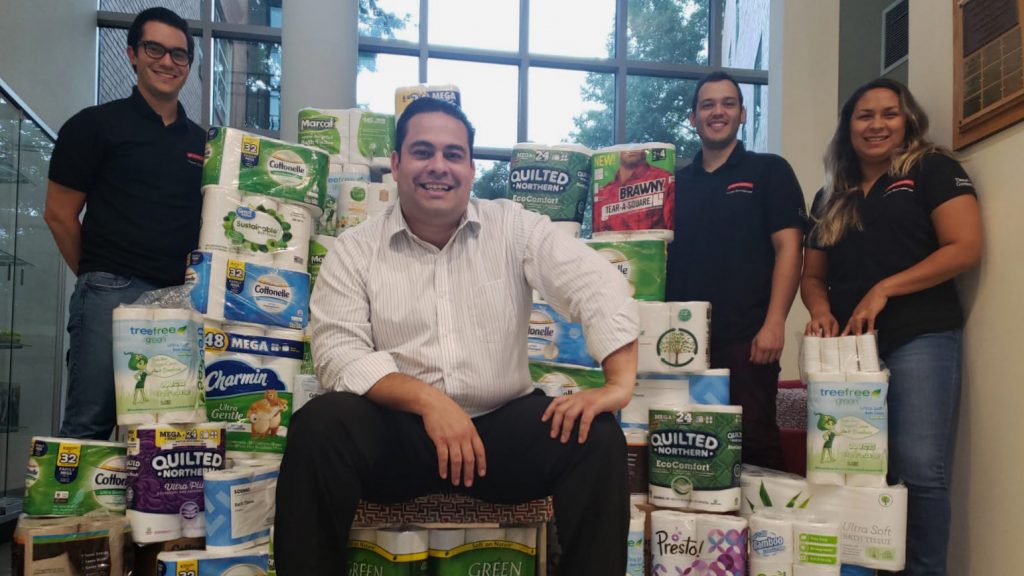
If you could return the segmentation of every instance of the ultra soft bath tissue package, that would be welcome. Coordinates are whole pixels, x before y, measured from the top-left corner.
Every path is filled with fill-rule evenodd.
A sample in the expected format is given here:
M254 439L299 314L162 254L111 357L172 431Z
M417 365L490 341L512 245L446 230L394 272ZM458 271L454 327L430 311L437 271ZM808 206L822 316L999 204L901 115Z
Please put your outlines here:
M326 109L304 108L298 112L298 140L300 144L317 148L337 157L343 162L368 165L380 168L388 168L395 143L395 115L383 114L357 108L347 109Z
M245 193L258 194L278 199L309 205L314 211L314 216L319 217L323 208L327 191L328 163L328 154L318 149L245 132L238 129L214 126L209 129L205 152L202 186L217 185L236 189Z
M631 402L620 411L620 425L625 428L637 428L646 430L649 423L649 409L654 406L665 406L687 404L729 404L729 369L715 369L703 372L679 374L665 374L639 373Z
M549 304L542 302L533 302L528 330L527 345L528 359L532 361L568 364L590 368L600 367L597 361L592 358L587 350L582 325L569 320Z
M599 239L603 234L642 230L659 230L661 238L669 242L673 240L675 195L675 145L662 143L620 145L597 150L592 154L593 218L592 227L594 239Z
M301 331L237 325L225 325L223 330L208 328L206 337L207 349L206 379L205 383L207 416L211 422L221 422L226 428L227 451L277 455L283 454L293 407L294 381L300 370L303 354L303 335Z
M25 481L24 512L34 516L78 516L86 514L104 514L119 515L125 512L125 492L128 481L126 466L126 444L113 442L45 437L32 437L31 450L27 465Z
M788 512L807 509L812 499L813 486L808 483L807 479L798 475L760 467L743 464L740 480L742 496L740 514L748 518L753 514L763 511L783 511Z
M585 209L591 176L591 151L584 146L569 144L550 146L531 143L518 143L513 147L509 170L508 199L523 206L527 210L548 216L555 223L562 223L564 229L574 236L578 236Z
M842 542L840 552L841 562L883 570L897 572L905 568L907 524L906 519L908 499L906 486L899 485L882 487L858 487L820 486L815 488L815 495L808 509L819 516L837 519L841 527Z
M599 368L594 369L571 365L530 361L529 369L534 386L544 391L547 396L554 397L573 394L579 390L604 386L605 382L603 370Z
M858 484L870 484L883 485L888 463L888 418L886 400L888 389L888 371L874 373L826 374L808 374L807 431L807 477L816 483L822 483L823 474L856 474ZM848 478L844 478L842 483L849 483ZM837 484L842 482L827 482Z

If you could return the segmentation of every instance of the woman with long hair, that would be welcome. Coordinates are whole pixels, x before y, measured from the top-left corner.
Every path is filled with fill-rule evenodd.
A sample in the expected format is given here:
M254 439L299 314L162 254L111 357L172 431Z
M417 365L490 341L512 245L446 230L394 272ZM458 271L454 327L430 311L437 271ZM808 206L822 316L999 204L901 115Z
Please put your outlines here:
M905 482L909 494L906 574L945 575L950 521L949 485L961 385L961 331L964 319L953 278L979 263L982 247L980 215L973 183L951 153L927 140L928 118L904 85L888 79L877 79L858 88L842 107L838 124L825 156L826 183L812 202L812 229L808 236L800 296L812 317L805 330L808 335L834 336L877 332L879 352L889 370L889 483Z

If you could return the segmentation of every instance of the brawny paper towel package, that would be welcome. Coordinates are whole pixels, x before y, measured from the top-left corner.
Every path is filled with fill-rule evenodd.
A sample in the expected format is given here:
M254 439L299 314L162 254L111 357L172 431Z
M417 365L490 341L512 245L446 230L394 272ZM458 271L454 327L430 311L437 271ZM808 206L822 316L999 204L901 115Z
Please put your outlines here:
M125 490L128 482L126 468L126 444L113 442L45 437L33 437L27 465L23 506L26 513L35 516L80 516L86 514L104 514L119 515L125 512Z
M742 496L740 515L749 518L752 514L763 511L790 512L807 509L812 499L812 487L804 477L794 474L743 464L740 481Z
M642 230L657 230L661 232L661 238L670 243L673 238L675 194L675 145L663 143L644 143L619 145L597 150L592 154L593 218L592 226L594 239L599 239L603 234Z
M390 164L390 159L395 143L395 116L356 108L348 109L323 109L305 108L299 111L298 118L299 125L298 140L301 144L314 147L336 156L346 163L363 164L386 169Z
M567 364L590 368L599 368L600 364L588 353L581 324L572 322L550 305L544 302L533 302L527 337L527 353L530 361Z
M649 409L654 406L666 406L688 404L729 404L729 369L716 369L697 373L669 374L639 373L631 402L620 411L620 425L625 428L638 428L646 430L649 422Z
M827 486L816 487L814 499L809 507L810 511L819 516L837 519L841 527L842 543L840 547L840 559L845 564L854 564L876 569L896 572L904 570L907 527L906 521L907 505L907 490L904 485L880 487L849 487Z
M527 210L548 216L552 222L567 224L566 231L572 235L578 237L589 191L591 172L591 151L583 146L570 144L551 146L529 143L518 143L513 147L509 170L508 199L521 205Z
M267 576L269 568L268 547L263 545L231 553L224 553L199 550L190 550L159 553L157 557L159 574L170 576L192 575L197 576Z
M884 483L888 458L888 420L886 402L888 387L888 372L831 375L810 373L807 377L808 392L807 461L808 478L815 483L823 482L821 473L858 474L857 484ZM844 476L843 483L849 482Z
M709 347L711 307L709 302L638 302L638 309L640 324L640 333L638 339L638 371L648 373L672 373L703 372L710 368L710 351Z
M645 301L664 301L666 276L667 244L660 232L635 231L622 233L606 233L601 235L599 240L590 240L586 243L596 250L618 269L628 281L632 290L632 295L635 299Z
M237 189L248 194L258 194L288 201L308 204L316 217L321 216L327 189L328 155L320 150L298 144L293 144L231 128L214 126L210 128L206 145L202 185L217 185Z
M599 368L593 369L572 365L536 362L530 361L529 366L532 381L535 387L544 391L547 396L554 397L572 394L580 390L604 386L605 382L603 370Z

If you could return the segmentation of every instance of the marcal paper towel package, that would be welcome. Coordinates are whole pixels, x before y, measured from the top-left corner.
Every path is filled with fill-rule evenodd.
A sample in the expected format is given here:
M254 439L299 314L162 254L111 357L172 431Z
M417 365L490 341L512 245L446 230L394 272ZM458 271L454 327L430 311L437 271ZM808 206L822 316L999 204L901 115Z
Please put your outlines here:
M874 373L834 374L808 374L807 429L807 464L808 478L817 483L822 475L831 473L855 475L859 484L873 480L876 485L883 485L888 463L888 418L886 402L888 387L888 371Z
M426 97L445 101L458 107L461 107L461 102L460 91L457 86L449 84L443 85L418 85L402 87L397 88L395 92L395 116L396 120L399 118L409 104L417 98Z
M690 404L715 405L729 405L729 380L730 374L728 369L715 369L702 372L679 374L666 374L638 373L637 382L631 401L620 413L620 423L623 428L647 429L649 422L649 411L651 407Z
M316 235L310 239L309 250L309 263L308 270L310 282L310 290L311 294L322 265L334 243L335 236L321 235Z
M819 486L815 488L815 496L809 508L814 514L836 520L841 528L840 559L845 564L854 564L887 571L898 572L905 568L907 526L906 519L908 498L906 486L899 485L882 487L857 487Z
M190 254L185 283L191 285L191 299L193 307L210 319L252 323L285 328L303 329L308 321L308 308L310 288L308 272L283 269L238 258L219 252L194 251Z
M529 361L549 362L574 365L592 368L600 367L599 363L591 357L587 350L582 325L578 323L571 322L550 305L544 302L533 302L528 331L527 348Z
M638 371L652 373L678 373L707 371L710 367L710 329L711 307L709 302L638 302L640 329L638 340Z
M591 240L586 243L596 250L618 269L630 284L633 298L646 301L664 301L665 295L667 249L665 240L656 232L640 232L612 233L602 234L599 240Z
M685 405L678 407L655 407L650 409L649 440L650 449L649 461L650 503L662 507L721 512L737 511L740 507L740 480L742 440L742 410L740 406Z
M279 467L277 463L258 466L237 466L228 470L207 472L204 477L206 528L206 547L207 551L232 552L269 542L270 530L274 520L275 506L275 496Z
M126 444L112 442L44 437L32 437L31 450L27 465L23 506L26 513L33 516L80 516L86 514L106 514L119 515L125 512L125 493L128 482L126 467Z
M571 365L536 362L531 361L528 366L534 386L544 391L547 396L552 397L572 394L583 389L602 387L605 383L603 370L599 368L594 369Z
M598 239L604 234L644 230L659 230L661 238L669 242L673 240L675 195L675 148L673 144L657 143L619 145L594 151L592 158L593 213L592 232L593 238Z
M745 517L764 511L789 512L806 509L812 500L813 488L806 479L798 475L756 466L743 464L740 481L742 496L740 514Z
M203 354L202 334L204 325L199 314L188 309L121 305L113 310L113 360L117 421L119 425L137 425L157 422L158 414L167 416L167 421L195 422L205 420L202 394Z
M261 546L226 554L200 550L189 550L159 553L157 557L159 574L169 576L267 576L269 568L268 550L266 546Z
M283 454L292 412L294 383L301 367L303 354L303 335L301 331L282 329L264 329L252 326L227 325L221 330L207 328L206 401L209 421L222 423L226 428L227 451L272 455Z
M327 191L328 155L317 149L245 132L237 129L213 126L209 131L205 151L202 186L215 185L233 188L248 194L258 194L282 200L307 204L314 210L315 216L319 216L324 205Z
M590 150L583 146L570 144L551 146L528 143L518 143L513 147L509 170L508 199L523 206L527 210L548 216L550 220L573 237L578 237L586 205L591 175Z
M124 576L131 567L133 549L128 522L124 516L94 517L32 518L23 514L18 520L13 536L14 546L12 552L14 567L13 573L22 576Z
M172 540L182 537L201 537L205 535L203 476L205 472L222 469L225 464L225 442L223 425L218 423L187 425L148 425L128 430L127 458L128 470L127 515L132 525L133 538L136 542L145 543Z
M348 109L325 109L303 108L298 115L298 140L300 144L317 148L348 163L363 164L381 168L389 167L395 141L395 116L356 108Z

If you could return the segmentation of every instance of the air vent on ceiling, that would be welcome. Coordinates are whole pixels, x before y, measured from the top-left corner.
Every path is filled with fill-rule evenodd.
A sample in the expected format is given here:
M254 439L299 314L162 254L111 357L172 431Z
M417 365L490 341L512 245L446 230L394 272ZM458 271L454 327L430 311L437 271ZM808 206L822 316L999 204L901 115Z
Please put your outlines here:
M882 16L882 39L881 74L885 74L907 60L909 48L909 21L908 10L909 0L898 0L884 9Z

